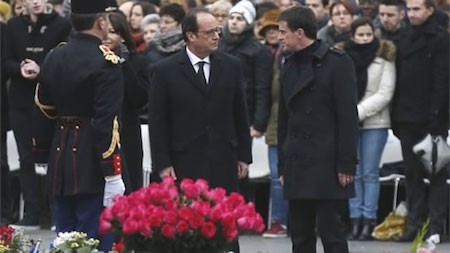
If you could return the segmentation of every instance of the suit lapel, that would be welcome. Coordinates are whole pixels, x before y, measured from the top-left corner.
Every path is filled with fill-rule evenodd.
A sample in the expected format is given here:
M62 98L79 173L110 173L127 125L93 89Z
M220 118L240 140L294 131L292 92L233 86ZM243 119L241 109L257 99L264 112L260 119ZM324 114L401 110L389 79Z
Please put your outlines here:
M219 75L221 67L221 61L219 55L218 55L214 53L210 55L210 75L208 85L208 91L210 94L219 81Z
M207 87L204 86L198 78L194 69L190 61L185 49L182 49L182 53L180 54L180 58L179 62L181 66L183 74L184 74L187 79L189 83L198 89L205 95L207 95Z

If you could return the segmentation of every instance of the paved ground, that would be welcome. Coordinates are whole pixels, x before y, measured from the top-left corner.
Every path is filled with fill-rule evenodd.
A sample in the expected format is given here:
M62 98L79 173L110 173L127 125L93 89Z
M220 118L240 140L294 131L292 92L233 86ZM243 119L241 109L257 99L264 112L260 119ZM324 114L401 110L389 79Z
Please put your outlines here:
M241 253L290 253L291 244L289 238L273 239L266 239L256 235L240 236ZM410 244L408 243L382 242L378 241L356 242L349 242L350 252L353 253L409 253L409 248ZM41 239L43 242L41 249L41 253L45 252L44 249L48 249L49 242L56 236L55 233L48 230L38 230L40 231L29 232L25 233L32 238L37 239ZM438 245L437 253L450 253L450 245L447 238L447 242ZM317 253L324 253L319 239L318 244L318 249Z

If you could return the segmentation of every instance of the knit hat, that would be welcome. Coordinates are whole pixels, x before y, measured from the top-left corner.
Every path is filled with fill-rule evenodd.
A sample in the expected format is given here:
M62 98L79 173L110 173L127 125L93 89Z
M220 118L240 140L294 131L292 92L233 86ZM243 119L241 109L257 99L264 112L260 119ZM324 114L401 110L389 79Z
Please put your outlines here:
M266 11L263 15L263 20L262 25L259 31L259 35L263 37L264 37L266 30L270 27L274 27L278 28L278 24L277 19L280 13L281 13L280 9L276 8L277 9L273 9Z
M248 24L252 24L254 21L256 15L256 11L254 6L250 1L246 0L242 0L237 3L230 9L229 14L233 13L237 13L243 16L247 22Z
M9 16L11 9L10 5L7 3L3 1L0 1L0 15L6 18L7 17Z

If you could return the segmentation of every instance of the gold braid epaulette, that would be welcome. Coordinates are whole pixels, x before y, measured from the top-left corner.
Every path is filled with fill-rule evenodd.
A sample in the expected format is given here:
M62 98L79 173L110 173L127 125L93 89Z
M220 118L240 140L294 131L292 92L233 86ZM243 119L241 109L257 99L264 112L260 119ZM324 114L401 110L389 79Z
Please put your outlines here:
M112 62L114 64L118 64L120 61L120 57L114 54L114 52L110 50L107 46L101 45L99 47L102 52L104 57L105 57L105 60Z
M39 89L40 85L39 82L36 86L35 91L34 101L37 106L38 106L40 110L47 118L52 119L56 119L56 116L52 116L47 113L46 110L52 111L50 110L55 110L55 108L54 106L46 105L42 104L39 99Z
M118 120L116 115L113 121L112 137L111 142L109 147L106 151L102 153L102 158L105 159L109 157L114 153L116 147L117 145L120 149L120 140L119 129L119 125Z

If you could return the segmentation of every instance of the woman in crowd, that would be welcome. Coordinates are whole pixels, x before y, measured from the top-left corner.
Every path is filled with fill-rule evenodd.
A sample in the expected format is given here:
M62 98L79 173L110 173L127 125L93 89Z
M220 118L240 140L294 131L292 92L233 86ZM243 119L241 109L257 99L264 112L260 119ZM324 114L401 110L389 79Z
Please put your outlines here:
M224 27L227 21L228 15L229 10L231 9L232 5L229 0L220 0L215 2L209 6L209 9L212 14L216 19L221 27Z
M184 48L185 44L182 33L181 28L181 23L186 13L182 5L176 3L172 3L164 6L160 10L160 32L155 35L152 42L148 48L146 49L145 54L151 70L151 66L161 60L175 53Z
M143 35L143 38L148 47L148 44L149 46L151 42L156 34L160 32L160 26L159 28L160 18L158 14L149 14L142 19L141 24L141 31Z
M141 1L137 1L133 3L133 4L130 11L130 18L129 22L131 29L132 34L136 47L138 53L143 52L144 50L147 46L143 38L143 36L141 32L141 25L140 27L141 22L144 17L145 16L149 14L156 13L156 10L154 5L147 2Z
M325 41L328 45L332 46L338 42L347 41L350 37L350 26L353 19L353 12L352 8L348 2L337 0L331 4L329 11L331 19L331 24L325 26L319 30L317 34L317 38Z
M124 97L121 116L122 126L120 133L121 137L122 163L124 167L126 190L129 193L142 187L143 183L142 167L142 159L143 155L140 122L138 112L147 102L147 94L146 90L149 85L149 78L146 69L146 65L145 58L137 53L135 45L125 16L120 12L108 14L110 22L108 30L108 38L102 43L123 59L122 66L124 77Z
M392 42L380 40L374 37L374 27L370 19L366 17L362 17L355 20L351 25L351 40L337 45L346 51L354 62L357 77L358 111L360 124L358 154L359 161L355 178L355 184L356 196L350 200L350 215L352 226L349 236L350 240L366 240L371 239L372 231L376 223L379 195L379 165L390 127L389 104L393 95L396 80L395 67L394 63L396 52L395 46Z

